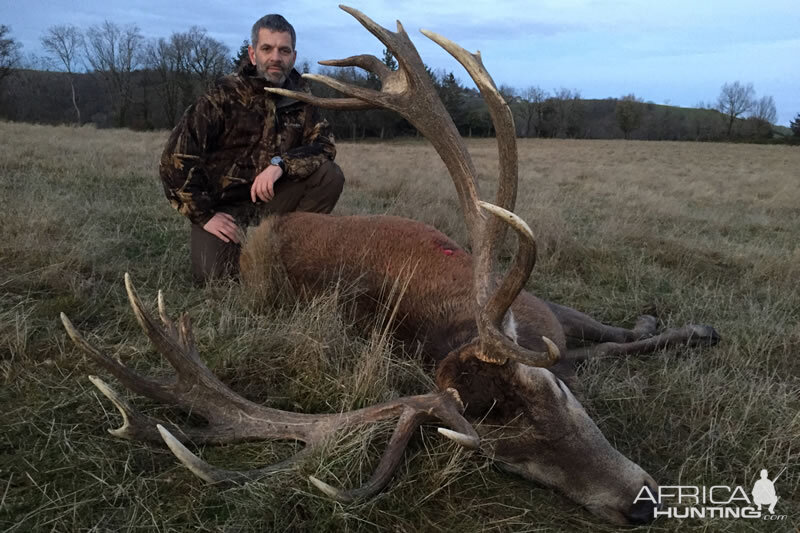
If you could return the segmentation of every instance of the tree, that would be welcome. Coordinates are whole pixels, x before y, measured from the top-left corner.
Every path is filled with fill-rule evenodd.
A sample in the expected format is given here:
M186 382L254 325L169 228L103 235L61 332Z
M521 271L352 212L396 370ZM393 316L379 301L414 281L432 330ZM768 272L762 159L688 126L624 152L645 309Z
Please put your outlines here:
M765 96L754 102L751 117L771 125L775 123L777 119L777 112L775 103L772 96Z
M458 80L451 71L447 74L443 74L440 79L440 84L437 88L439 97L448 112L457 126L463 126L466 120L466 111L464 107L463 89L460 85Z
M615 113L617 124L622 131L625 139L630 139L631 133L640 127L644 113L644 106L643 101L632 94L624 96L616 102Z
M249 53L249 42L246 38L240 46L236 56L233 56L231 60L231 71L235 72L244 66L250 64Z
M756 137L765 138L769 138L772 134L772 125L777 121L777 110L772 96L766 96L754 101L750 116L747 121L752 124L750 134Z
M542 128L544 120L545 101L547 100L548 96L547 92L537 86L531 86L517 94L514 108L519 119L520 135L524 137L538 137L542 135Z
M181 87L179 77L178 59L169 41L163 38L150 41L145 50L145 66L156 74L158 80L157 91L161 98L162 108L167 124L171 128L175 126L179 109Z
M55 25L48 28L40 40L43 48L53 60L60 64L68 74L73 106L75 110L77 124L81 125L81 113L77 101L74 81L74 75L81 52L84 47L84 37L79 28L73 25Z
M126 126L128 113L133 101L132 73L141 65L143 43L144 39L137 25L130 25L121 27L114 23L107 20L99 25L91 26L87 31L85 41L85 56L91 68L103 78L110 92L118 126Z
M192 72L198 77L203 88L209 87L214 80L225 73L228 67L227 58L231 53L229 48L223 43L209 36L204 28L193 26L186 33L184 37L190 45L189 66Z
M14 39L10 35L11 28L5 25L0 25L0 85L5 78L13 72L20 60L20 53L21 45Z
M798 113L794 120L790 123L790 126L793 132L796 137L800 137L800 113Z
M322 112L334 129L335 134L337 138L344 138L348 136L354 141L358 139L359 129L363 135L366 126L367 114L359 110L324 109ZM349 84L361 87L366 87L368 83L367 76L354 67L323 67L318 71L321 75L330 77ZM332 98L341 97L340 93L324 84L317 83L312 86L312 92L324 98Z
M720 94L717 100L716 109L727 117L727 135L730 139L735 120L752 109L755 97L755 91L752 84L743 85L738 81L731 83L726 83L722 86Z
M554 92L553 96L549 98L547 103L551 110L551 118L552 124L550 130L552 137L577 137L580 133L583 117L583 106L580 100L580 92L576 90L571 90L562 88Z

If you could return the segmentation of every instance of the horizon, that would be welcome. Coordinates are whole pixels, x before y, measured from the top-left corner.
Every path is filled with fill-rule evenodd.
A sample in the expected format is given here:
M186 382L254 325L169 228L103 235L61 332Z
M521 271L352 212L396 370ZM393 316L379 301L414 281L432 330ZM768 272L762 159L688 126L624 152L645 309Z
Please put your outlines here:
M583 100L618 98L631 93L645 102L691 108L715 103L724 82L752 83L758 97L773 96L777 110L776 125L787 126L800 112L800 39L795 34L800 22L800 10L787 0L761 5L743 1L696 5L684 0L646 6L646 15L637 3L578 0L566 5L550 0L538 3L535 11L522 1L427 4L414 0L395 10L382 1L373 0L353 6L383 26L395 30L395 20L400 19L423 59L432 69L453 72L463 86L474 87L471 80L453 58L418 32L421 27L442 34L471 51L480 50L486 66L496 83L522 91L534 85L550 93L562 88L577 90ZM73 24L84 30L107 19L120 25L136 24L146 39L166 37L195 25L206 29L209 35L227 45L234 56L256 20L266 13L249 5L222 6L208 1L162 4L149 0L134 7L115 0L109 2L83 1L79 9L64 0L50 2L46 11L28 3L3 14L4 24L10 27L9 36L21 44L23 57L44 56L39 39L48 28L57 24ZM322 9L309 1L273 3L273 12L282 13L297 30L298 65L366 53L381 57L384 46L353 18L333 5Z

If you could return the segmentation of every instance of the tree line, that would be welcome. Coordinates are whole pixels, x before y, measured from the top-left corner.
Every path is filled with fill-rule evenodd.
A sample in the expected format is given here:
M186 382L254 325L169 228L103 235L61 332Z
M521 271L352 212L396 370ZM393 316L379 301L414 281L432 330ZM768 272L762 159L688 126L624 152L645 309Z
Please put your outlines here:
M12 120L51 123L93 123L100 127L127 127L137 129L171 129L190 104L221 76L231 73L248 60L246 40L234 55L225 44L211 37L204 28L195 26L165 38L145 39L136 25L121 25L108 21L83 30L73 25L52 25L39 37L44 56L23 58L20 45L12 38L8 27L0 24L0 117ZM600 100L582 99L579 90L564 88L548 91L537 86L520 89L502 85L499 89L511 108L519 137L686 140L768 139L784 132L774 127L777 112L772 96L757 97L752 84L724 83L715 102L684 108L646 102L633 94ZM490 136L494 133L488 110L476 89L465 86L452 72L427 68L437 92L463 136ZM416 130L397 114L384 110L354 111L321 110L340 139L388 138L417 135ZM358 69L321 67L318 72L362 87L380 88L378 77ZM314 93L324 96L338 96L326 86L315 84ZM397 69L397 62L386 49L382 61L391 69ZM795 136L800 136L800 113L791 126ZM311 72L308 62L297 65L298 70Z

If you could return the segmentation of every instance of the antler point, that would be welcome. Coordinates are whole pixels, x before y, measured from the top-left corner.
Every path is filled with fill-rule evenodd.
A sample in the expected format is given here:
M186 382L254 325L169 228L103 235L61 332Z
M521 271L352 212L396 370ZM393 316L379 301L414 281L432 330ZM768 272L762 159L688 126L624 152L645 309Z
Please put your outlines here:
M440 434L462 446L469 449L479 449L480 443L479 439L463 433L451 430L447 428L440 427L436 429Z
M352 499L347 498L342 491L324 482L313 476L309 476L309 481L318 489L329 497L338 501L343 502L347 502Z
M555 362L559 360L561 356L560 350L556 344L552 340L545 336L541 336L543 341L547 346L548 352L551 362L555 363Z

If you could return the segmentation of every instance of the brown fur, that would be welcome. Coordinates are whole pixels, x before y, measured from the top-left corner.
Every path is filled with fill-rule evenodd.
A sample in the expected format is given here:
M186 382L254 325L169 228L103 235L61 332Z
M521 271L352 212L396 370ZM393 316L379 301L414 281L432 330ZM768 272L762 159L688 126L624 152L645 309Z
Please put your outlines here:
M434 362L442 360L449 352L476 337L475 304L472 288L473 265L471 256L447 236L432 227L412 220L390 216L355 216L335 217L311 213L292 213L268 219L248 235L241 257L242 278L246 284L260 286L277 264L283 270L294 290L308 294L319 294L335 283L342 282L364 293L359 302L362 311L370 313L386 302L388 290L399 283L403 293L397 304L397 338L408 343L422 343L424 354ZM551 339L563 350L567 347L559 322L546 304L531 294L522 292L512 307L519 326L519 344L530 349L545 350L541 335Z

